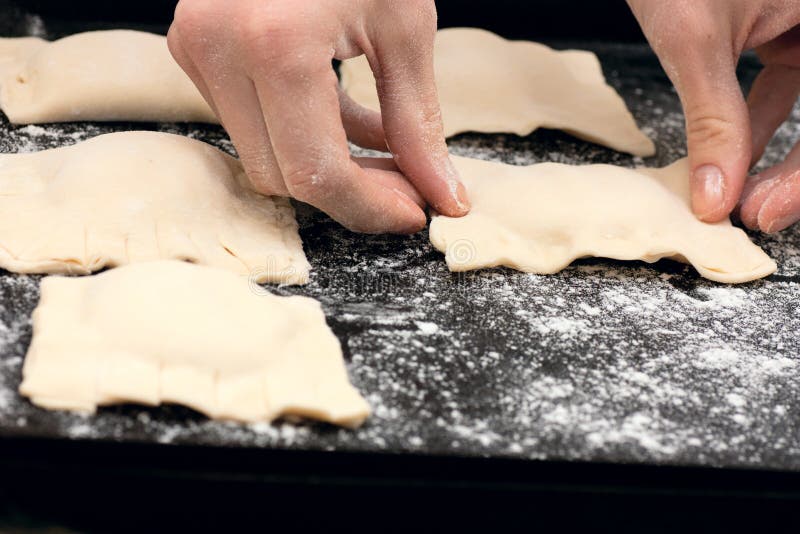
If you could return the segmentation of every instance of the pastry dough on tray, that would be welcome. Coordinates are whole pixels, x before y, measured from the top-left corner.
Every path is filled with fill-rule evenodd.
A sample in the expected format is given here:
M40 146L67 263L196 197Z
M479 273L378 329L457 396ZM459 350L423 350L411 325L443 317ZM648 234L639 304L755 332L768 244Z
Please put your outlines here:
M93 412L97 406L130 402L151 405L174 403L188 406L212 417L247 422L271 421L285 415L303 416L346 426L357 426L368 416L369 406L349 382L338 339L329 329L319 303L305 296L278 297L252 285L244 278L224 271L175 261L162 261L131 265L90 277L72 278L54 276L43 279L40 302L33 315L33 339L24 363L21 393L44 408Z
M673 258L691 263L703 277L719 282L740 283L768 276L776 270L776 263L727 220L716 224L706 224L696 218L690 208L689 172L687 160L682 160L662 169L629 169L606 165L573 166L553 163L522 166L455 157L454 162L470 195L473 210L462 218L434 217L430 229L430 240L445 256L450 270L461 271L501 266L539 274L555 273L576 259L589 256L654 262L662 258Z
M452 28L438 31L434 50L436 77L446 136L469 131L492 133L513 133L524 136L541 127L563 130L579 138L639 156L649 156L655 153L655 145L637 126L623 99L607 84L597 57L591 52L578 50L556 51L542 44L526 41L508 41L488 31L472 28ZM343 61L341 68L342 87L356 102L375 110L379 109L375 80L365 56Z
M0 267L14 272L87 274L108 267L159 259L180 259L213 266L252 276L257 282L306 283L310 268L304 254L294 211L288 199L264 196L252 191L240 162L206 143L171 134L139 131L104 134L76 145L28 154L0 155Z
M12 123L19 124L77 121L175 121L218 122L214 114L192 82L170 55L165 36L130 30L112 30L81 33L50 42L37 38L0 38L0 107Z

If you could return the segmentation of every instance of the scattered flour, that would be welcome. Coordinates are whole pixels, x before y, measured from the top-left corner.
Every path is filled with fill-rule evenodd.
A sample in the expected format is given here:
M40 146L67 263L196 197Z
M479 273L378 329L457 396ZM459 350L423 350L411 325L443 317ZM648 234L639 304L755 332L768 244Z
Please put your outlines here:
M737 308L741 309L747 307L747 294L743 289L731 287L711 287L698 289L699 294L708 298L707 306L712 308L716 307Z
M30 36L43 38L47 38L47 31L43 20L40 16L33 14L26 14L23 23L25 30L25 34Z
M434 323L422 321L416 321L415 323L422 334L427 335L431 335L437 333L439 330L438 326Z
M353 431L305 423L244 426L213 422L182 408L107 408L90 418L36 410L16 394L39 278L0 274L0 427L33 424L73 438L143 439L165 443L262 447L297 447L323 450L414 451L436 454L510 455L514 457L771 466L800 468L800 375L797 334L800 329L800 230L757 238L781 266L777 277L734 289L699 280L689 267L664 260L655 265L585 260L554 276L535 276L503 270L455 275L448 272L423 233L413 237L357 236L344 231L317 213L298 204L303 240L315 271L308 287L273 289L282 294L306 294L320 300L345 352L352 381L369 399L374 414L363 428ZM632 111L660 145L658 157L645 161L574 140L564 133L541 132L528 137L461 135L449 142L455 154L526 164L547 160L574 163L602 162L628 166L666 164L685 154L683 124L675 93L664 89L663 74L654 60L650 72L632 47L625 56L617 49L607 49L603 61L637 61L639 77L625 77L625 68L609 75L609 81L627 97ZM0 136L1 152L27 152L68 145L121 127L95 124L11 127L4 123L6 135ZM157 129L205 140L233 155L233 146L220 128L163 123ZM775 162L798 134L797 127L786 127L767 153L766 162Z

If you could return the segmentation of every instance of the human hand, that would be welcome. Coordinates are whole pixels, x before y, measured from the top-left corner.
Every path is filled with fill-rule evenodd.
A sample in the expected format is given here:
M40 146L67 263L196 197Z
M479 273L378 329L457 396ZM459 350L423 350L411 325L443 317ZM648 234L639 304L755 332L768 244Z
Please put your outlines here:
M227 0L180 0L167 40L174 58L190 76L229 133L251 181L258 192L271 195L290 196L315 206L354 231L408 233L419 231L426 223L423 199L441 213L455 217L468 213L469 201L450 160L444 138L433 72L433 46L436 29L436 13L433 0ZM382 114L361 107L340 91L331 60L352 58L365 53L377 79ZM396 166L351 158L346 139L365 147L391 151Z
M760 159L777 128L787 119L800 92L800 3L788 0L627 0L648 39L679 94L685 113L691 176L693 210L703 221L714 222L726 218L738 204L742 221L749 227L771 232L783 229L800 219L800 144L796 145L783 162L748 180L749 168ZM736 75L736 66L743 50L755 49L764 66L745 102Z

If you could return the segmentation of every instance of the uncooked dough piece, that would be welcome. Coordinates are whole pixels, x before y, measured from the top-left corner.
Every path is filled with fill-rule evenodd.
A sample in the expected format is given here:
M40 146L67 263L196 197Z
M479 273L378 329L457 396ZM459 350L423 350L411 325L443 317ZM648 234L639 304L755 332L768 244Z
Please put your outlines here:
M368 405L349 382L338 340L327 326L319 303L303 296L280 297L252 288L244 278L220 270L170 260L133 265L83 278L47 277L41 284L41 300L33 315L33 339L25 361L20 392L44 408L94 412L97 406L130 402L152 405L171 402L189 406L211 417L248 422L269 421L284 415L305 416L347 426L357 426L370 414Z
M195 86L170 55L165 36L127 30L112 30L81 33L50 42L37 38L0 38L0 107L12 123L21 124L73 121L191 121L217 123L217 119Z
M310 268L304 254L293 209L288 199L264 196L252 191L240 162L206 143L180 136L153 132L125 132L103 135L72 146L28 154L0 155L0 267L16 272L88 274L106 267L160 259L179 259L205 264L252 276L257 282L306 283Z
M574 50L556 51L542 44L526 41L508 41L488 31L472 28L452 28L438 31L435 47L436 77L446 137L469 131L493 133L513 133L524 136L541 127L563 130L579 138L635 155L648 156L655 154L655 145L637 126L621 97L606 83L598 58L591 52ZM361 56L341 63L341 79L343 88L356 102L378 111L379 105L374 78L365 57Z
M723 283L741 283L768 276L776 270L776 264L738 228L732 226L728 220L715 224L701 223L691 212L688 163L684 159L662 169L628 169L607 165L574 166L546 163L524 167L457 157L454 162L470 195L473 210L463 218L436 216L431 223L430 238L436 248L445 253L449 270L458 271L504 266L527 272L549 274L563 269L575 259L590 256L653 262L665 257L689 262L706 278Z

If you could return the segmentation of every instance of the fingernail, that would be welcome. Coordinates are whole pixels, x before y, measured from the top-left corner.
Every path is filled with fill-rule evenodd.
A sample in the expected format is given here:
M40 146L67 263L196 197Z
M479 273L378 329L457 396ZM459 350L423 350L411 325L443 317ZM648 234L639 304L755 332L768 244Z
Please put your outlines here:
M469 212L471 206L466 189L460 179L460 175L449 157L446 160L446 174L447 184L450 191L451 195L455 202L457 208L461 215L464 215Z
M725 195L725 177L721 170L716 165L704 165L694 170L693 181L695 190L693 195L695 211L700 218L704 218L712 215L718 212L723 206Z
M765 229L764 228L765 233L772 233L781 231L787 228L800 220L800 214L792 213L776 219L770 222Z

